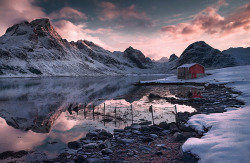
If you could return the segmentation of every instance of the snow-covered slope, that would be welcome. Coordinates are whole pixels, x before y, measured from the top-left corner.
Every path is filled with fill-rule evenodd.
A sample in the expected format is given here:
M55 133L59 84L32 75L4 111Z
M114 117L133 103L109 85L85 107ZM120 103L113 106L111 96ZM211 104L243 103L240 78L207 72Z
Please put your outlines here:
M21 76L80 76L89 75L93 76L105 74L112 75L132 73L147 73L147 69L151 68L153 62L148 58L146 58L140 51L130 47L120 54L122 55L117 55L89 41L84 40L80 40L76 42L69 42L61 37L54 29L49 20L50 19L38 19L30 22L25 21L8 28L5 34L0 39L0 77L12 76L16 77Z
M236 67L213 70L211 71L212 75L202 79L207 82L215 82L214 80L215 78L217 83L227 83L227 85L236 89L242 91L242 96L238 97L246 103L246 107L242 108L228 108L229 111L222 113L216 113L208 115L201 114L192 116L188 123L188 124L197 130L204 133L203 128L212 128L201 138L192 138L188 139L182 147L184 151L190 151L194 154L199 156L200 160L199 162L225 162L229 163L244 162L250 162L250 157L249 153L250 141L249 137L250 133L250 124L249 126L250 118L250 66L248 65L246 66L240 66Z
M238 48L230 48L226 50L222 51L222 52L226 54L230 54L233 58L234 57L237 63L237 65L246 65L250 64L250 47L246 48L240 47Z

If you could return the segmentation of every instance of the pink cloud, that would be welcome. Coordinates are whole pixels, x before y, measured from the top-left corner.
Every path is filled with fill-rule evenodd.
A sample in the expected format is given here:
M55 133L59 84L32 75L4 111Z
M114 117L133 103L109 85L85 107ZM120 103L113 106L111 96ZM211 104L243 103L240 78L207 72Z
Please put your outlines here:
M79 11L75 9L69 7L65 7L63 8L58 12L54 12L49 15L50 18L53 19L64 19L62 18L68 19L72 19L77 20L81 19L83 20L87 20L88 18L85 13Z
M219 37L229 35L240 30L247 30L250 25L250 3L248 3L225 17L224 17L219 14L218 13L219 7L223 5L227 5L228 4L224 1L218 1L217 6L212 6L208 7L199 13L195 15L191 21L177 24L178 25L165 26L161 28L161 31L173 37L173 38L177 38L184 37L182 38L192 37L192 35L196 35L194 36L205 34L205 33L210 34L213 36Z
M109 50L114 50L106 44L97 37L91 36L91 34L104 33L108 32L109 30L110 29L104 30L106 29L102 29L92 30L88 29L86 24L84 23L76 25L69 21L65 20L61 20L53 23L55 29L61 37L66 39L69 41L87 40L92 41L100 46Z
M130 7L122 9L123 8L118 8L117 6L112 3L108 2L102 2L100 5L102 9L98 16L101 21L105 21L117 19L121 19L124 21L139 21L137 20L144 22L144 25L148 26L152 26L152 22L150 18L149 18L145 12L140 12L135 9L135 5L131 5Z
M0 30L0 35L3 35L8 27L12 26L13 24L18 23L21 21L26 20L30 21L35 19L37 18L46 17L46 15L43 11L43 9L35 5L34 4L35 0L17 0L19 1L13 0L1 0L0 3L0 23L1 21Z

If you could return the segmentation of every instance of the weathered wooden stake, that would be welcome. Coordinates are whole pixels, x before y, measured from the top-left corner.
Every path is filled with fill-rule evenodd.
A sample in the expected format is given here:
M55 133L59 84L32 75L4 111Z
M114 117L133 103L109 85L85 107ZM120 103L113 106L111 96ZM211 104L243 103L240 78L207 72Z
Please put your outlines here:
M177 110L177 106L175 104L175 113L176 123L178 126L178 117Z
M131 103L131 107L132 119L132 125L133 123L133 110L132 105Z
M95 107L93 103L93 120L95 120L94 113L94 107Z
M105 125L105 102L104 104L104 127Z

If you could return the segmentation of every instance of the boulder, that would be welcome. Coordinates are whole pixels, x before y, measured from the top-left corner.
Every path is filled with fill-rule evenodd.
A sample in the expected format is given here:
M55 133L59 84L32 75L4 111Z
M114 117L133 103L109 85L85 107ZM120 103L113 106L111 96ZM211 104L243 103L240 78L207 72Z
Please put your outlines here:
M72 149L76 149L80 148L80 143L76 141L71 141L73 142L70 142L67 144L68 148Z

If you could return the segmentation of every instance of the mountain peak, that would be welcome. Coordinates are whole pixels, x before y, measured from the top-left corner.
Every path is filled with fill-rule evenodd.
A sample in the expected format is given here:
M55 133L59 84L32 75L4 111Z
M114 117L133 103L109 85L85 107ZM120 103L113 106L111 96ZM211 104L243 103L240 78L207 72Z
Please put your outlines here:
M51 27L52 26L50 20L47 18L42 18L40 19L36 19L31 22L30 23L31 27L40 26L47 27Z

